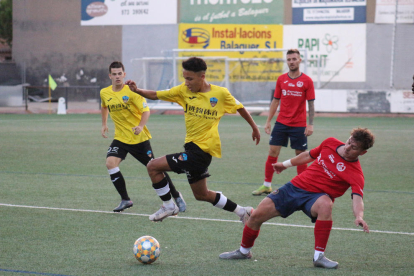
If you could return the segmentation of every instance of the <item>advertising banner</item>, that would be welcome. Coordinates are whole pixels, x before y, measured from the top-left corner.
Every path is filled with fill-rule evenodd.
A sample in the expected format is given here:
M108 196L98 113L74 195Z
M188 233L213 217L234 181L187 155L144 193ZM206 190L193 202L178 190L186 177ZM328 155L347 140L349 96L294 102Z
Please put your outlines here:
M319 81L324 82L365 82L366 78L366 24L340 24L338 25L302 25L298 26L292 25L288 25L284 26L283 39L284 48L291 48L306 49L308 61L307 66L307 73L315 82ZM318 69L318 62L320 65Z
M180 22L185 23L223 24L283 24L284 1L278 0L180 0Z
M376 6L375 23L383 23L394 24L395 20L396 0L376 0ZM414 23L414 0L398 0L397 13L397 23Z
M292 0L292 24L311 24L356 23L366 23L366 0Z
M161 24L177 24L177 1L169 0L97 0L81 0L81 25L84 26L111 25L138 25Z
M325 89L316 89L315 91L316 99L324 99L315 101L315 111L320 112L338 112L361 113L414 113L414 95L411 90L383 91L359 90L347 90Z
M221 57L238 58L274 58L283 57L282 52L247 52L242 49L271 49L282 48L283 42L283 25L251 25L229 24L187 24L183 23L179 25L179 32L178 43L179 49L193 49L195 52L182 52L179 56L186 57L194 56L203 57ZM229 81L275 81L281 73L283 66L283 62L248 61L242 62L234 62L229 62ZM217 59L213 61L206 59L209 69L206 76L209 81L223 81L225 74L225 67L224 60ZM240 51L228 52L222 52L218 51L210 52L203 52L202 49L235 49Z

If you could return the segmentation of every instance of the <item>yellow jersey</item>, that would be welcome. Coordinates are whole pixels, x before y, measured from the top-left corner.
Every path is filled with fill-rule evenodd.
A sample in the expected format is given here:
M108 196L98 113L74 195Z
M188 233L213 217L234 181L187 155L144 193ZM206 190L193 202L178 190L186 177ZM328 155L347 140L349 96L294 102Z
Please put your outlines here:
M137 144L148 140L152 138L148 129L145 125L143 131L138 135L134 135L132 128L138 126L141 120L142 113L150 111L145 98L131 91L126 84L121 91L113 92L112 85L104 88L100 91L101 103L101 107L107 107L112 120L115 126L115 134L114 139L127 144Z
M238 109L243 108L242 104L234 98L226 88L214 85L211 85L211 90L208 92L191 92L184 83L168 90L157 91L157 97L161 100L177 103L183 107L186 127L186 134L185 143L192 142L196 144L205 152L216 157L221 158L221 144L218 129L219 122L222 116L226 113L236 113Z

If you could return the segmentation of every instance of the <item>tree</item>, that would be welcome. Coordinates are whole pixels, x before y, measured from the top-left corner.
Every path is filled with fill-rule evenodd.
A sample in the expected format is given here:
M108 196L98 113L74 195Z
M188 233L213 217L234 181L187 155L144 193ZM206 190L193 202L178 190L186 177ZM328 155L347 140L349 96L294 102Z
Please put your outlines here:
M12 0L0 0L0 38L5 40L5 41L11 48L12 44L13 35L12 22Z

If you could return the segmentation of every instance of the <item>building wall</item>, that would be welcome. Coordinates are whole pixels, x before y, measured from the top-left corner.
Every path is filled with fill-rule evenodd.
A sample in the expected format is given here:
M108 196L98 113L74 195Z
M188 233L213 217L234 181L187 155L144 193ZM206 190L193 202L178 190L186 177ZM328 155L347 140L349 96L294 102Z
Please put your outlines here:
M67 0L63 1L49 0L14 0L13 5L13 58L20 69L24 69L26 81L32 85L43 85L49 74L54 77L59 85L65 83L69 85L108 85L108 66L112 60L120 60L122 56L122 26L80 26L81 9L79 0ZM59 78L63 75L67 80L62 83Z
M79 0L67 0L63 1L47 0L14 0L13 5L13 58L23 75L24 81L34 85L42 85L50 73L60 85L63 81L68 85L95 85L104 86L109 85L107 66L114 60L122 60L126 67L127 76L137 81L141 76L136 69L137 65L130 61L135 58L146 57L160 57L168 55L165 51L178 48L178 25L140 25L118 26L80 26L81 9ZM322 83L324 89L390 89L391 59L393 24L374 24L375 14L375 0L367 0L367 19L366 82L360 83ZM396 43L394 61L394 89L403 89L410 87L413 72L414 52L409 45L414 45L414 24L398 24L396 32ZM274 83L245 83L241 87L248 89L249 99L256 97L255 87L261 90L259 100L268 98L269 90L274 88ZM162 78L162 68L155 67L149 70L148 78L157 79ZM291 0L285 0L285 24L291 23ZM238 86L232 85L231 90L235 93L243 93ZM155 89L159 87L148 87Z

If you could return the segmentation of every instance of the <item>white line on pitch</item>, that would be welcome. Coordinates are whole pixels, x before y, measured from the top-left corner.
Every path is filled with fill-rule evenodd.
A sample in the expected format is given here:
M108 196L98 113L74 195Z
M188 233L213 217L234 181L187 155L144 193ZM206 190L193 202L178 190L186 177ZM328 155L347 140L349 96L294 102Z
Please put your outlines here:
M81 209L61 208L49 207L35 206L19 205L0 203L0 206L11 207L23 208L34 209L57 210L65 211L84 212L92 213L115 214L117 214L113 212L107 211L93 210ZM240 223L240 220L213 219L209 218L185 217L174 216L169 218L178 219L196 220L207 221L232 222ZM267 222L266 221L265 225L272 225L289 227L308 228L314 228L314 226L300 225L279 223ZM406 232L383 231L379 230L370 230L370 233L394 234L403 235L414 235L414 233ZM341 228L333 227L332 230L351 231L362 231L362 229L345 228ZM143 216L147 217L150 215L148 214L126 213L122 213L122 215Z

